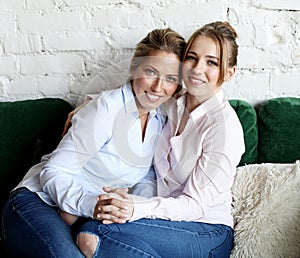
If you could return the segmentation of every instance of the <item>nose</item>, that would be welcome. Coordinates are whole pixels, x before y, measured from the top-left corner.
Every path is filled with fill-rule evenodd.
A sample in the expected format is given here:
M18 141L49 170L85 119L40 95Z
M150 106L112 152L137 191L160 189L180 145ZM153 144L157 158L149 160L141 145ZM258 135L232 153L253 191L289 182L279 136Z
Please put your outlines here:
M151 87L151 90L154 92L161 92L163 88L164 80L163 78L158 77L153 83Z
M205 67L203 62L200 60L199 60L194 64L193 71L198 74L204 73L203 72Z

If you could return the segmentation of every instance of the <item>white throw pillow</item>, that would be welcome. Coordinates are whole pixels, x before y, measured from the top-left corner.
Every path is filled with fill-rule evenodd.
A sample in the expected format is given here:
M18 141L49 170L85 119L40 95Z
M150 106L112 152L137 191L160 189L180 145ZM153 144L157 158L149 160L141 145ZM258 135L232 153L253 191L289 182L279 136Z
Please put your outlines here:
M243 166L238 168L232 191L233 197L233 206L232 210L235 226L235 244L230 257L254 257L273 258L279 257L300 258L300 173L300 164L298 160L295 164L259 164Z

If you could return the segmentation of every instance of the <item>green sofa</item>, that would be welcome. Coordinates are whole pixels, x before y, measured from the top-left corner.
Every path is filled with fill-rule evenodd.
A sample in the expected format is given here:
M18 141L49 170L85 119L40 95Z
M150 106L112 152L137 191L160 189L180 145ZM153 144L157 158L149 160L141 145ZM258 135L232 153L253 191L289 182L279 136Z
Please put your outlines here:
M67 115L73 108L70 104L60 99L46 98L45 99L8 102L4 102L0 103L0 157L1 164L0 177L0 199L1 211L10 191L15 187L25 174L29 167L38 162L43 154L51 152L56 146L61 138L61 134ZM300 98L276 98L270 100L259 107L255 109L245 101L239 100L230 100L231 105L235 109L243 127L245 139L246 150L239 165L271 162L274 163L292 163L300 159ZM2 248L0 254L4 252Z

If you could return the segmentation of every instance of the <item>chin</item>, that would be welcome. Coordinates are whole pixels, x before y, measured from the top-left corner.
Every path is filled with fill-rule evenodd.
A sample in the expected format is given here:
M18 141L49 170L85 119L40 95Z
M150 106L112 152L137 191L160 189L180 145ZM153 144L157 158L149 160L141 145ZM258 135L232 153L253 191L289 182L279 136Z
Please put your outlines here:
M160 102L158 103L149 103L143 107L145 107L145 108L150 110L158 108L162 103Z

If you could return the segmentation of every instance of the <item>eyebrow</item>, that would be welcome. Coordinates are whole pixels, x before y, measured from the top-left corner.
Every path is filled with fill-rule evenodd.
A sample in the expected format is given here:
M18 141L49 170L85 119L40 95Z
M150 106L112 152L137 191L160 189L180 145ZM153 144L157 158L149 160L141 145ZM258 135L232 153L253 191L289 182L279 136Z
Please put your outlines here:
M219 58L215 56L211 55L206 55L206 57L215 59L219 60ZM197 52L190 51L189 50L187 54L192 54L196 56L199 56L195 53Z
M158 70L154 67L153 66L148 64L148 65L145 66L147 67L151 67L151 69L155 70L158 74L159 72L159 70ZM175 74L166 74L166 76L174 76L179 77L179 73Z
M151 65L148 64L144 67L146 68L150 68L154 70L156 71L154 72L158 72L158 70L156 68Z
M207 55L206 57L207 57L219 60L219 58L215 56L211 55Z

